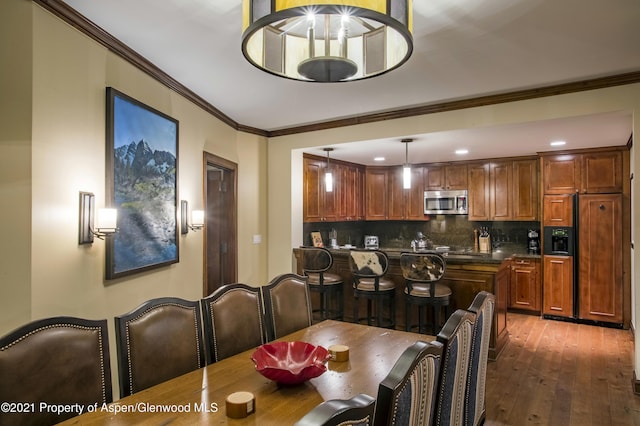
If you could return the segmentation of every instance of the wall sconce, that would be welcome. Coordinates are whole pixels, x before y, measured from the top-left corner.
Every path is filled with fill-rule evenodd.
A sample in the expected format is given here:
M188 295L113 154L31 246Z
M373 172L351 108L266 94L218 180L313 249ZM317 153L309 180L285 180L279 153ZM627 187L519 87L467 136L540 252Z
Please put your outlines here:
M112 208L103 208L97 210L97 218L95 218L95 227L94 224L94 217L96 216L95 201L95 196L92 192L79 192L79 244L92 244L94 240L94 236L103 240L107 237L114 234L118 231L117 224L117 210Z
M204 227L204 210L193 210L191 214L191 225L188 224L188 202L185 200L181 200L181 234L187 234L190 229L194 231L198 231Z

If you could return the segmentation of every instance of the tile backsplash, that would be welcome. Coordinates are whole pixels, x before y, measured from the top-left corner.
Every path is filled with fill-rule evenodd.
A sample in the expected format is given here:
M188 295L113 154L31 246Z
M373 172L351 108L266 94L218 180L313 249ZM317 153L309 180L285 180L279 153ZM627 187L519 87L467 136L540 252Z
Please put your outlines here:
M474 242L474 230L483 227L488 228L493 244L499 244L508 243L512 245L527 247L527 230L532 229L540 229L540 222L507 221L503 222L476 222L468 221L467 216L459 215L435 215L424 221L366 221L322 223L303 223L304 240L302 244L311 245L311 232L320 232L325 246L329 245L329 233L332 229L336 229L338 245L350 244L363 248L365 235L375 235L379 237L380 248L410 249L411 241L415 239L418 232L422 232L435 246L447 245L453 250L473 248Z

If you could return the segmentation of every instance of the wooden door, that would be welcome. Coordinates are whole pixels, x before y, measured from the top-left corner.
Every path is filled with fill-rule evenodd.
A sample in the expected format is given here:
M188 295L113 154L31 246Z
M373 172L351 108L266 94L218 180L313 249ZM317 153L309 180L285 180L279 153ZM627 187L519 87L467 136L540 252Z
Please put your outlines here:
M489 202L489 164L479 164L473 164L468 166L468 180L469 184L468 193L468 221L484 221L489 220L490 215Z
M511 162L496 162L490 164L490 220L512 220L512 175Z
M563 195L545 195L543 205L543 226L552 226L573 227L573 197L570 193Z
M386 169L382 168L367 168L365 174L366 201L365 205L366 213L366 220L385 220L387 216L387 200L388 186L387 182L388 174Z
M596 153L582 154L582 181L581 192L586 193L622 193L622 152L618 151L611 152L600 152Z
M573 277L573 257L569 256L559 256L543 255L543 264L543 313L550 315L562 317L573 317L574 306L573 301L574 296Z
M534 221L538 220L538 188L537 159L531 159L529 160L519 160L513 161L513 219L521 221Z
M510 285L510 308L521 309L531 311L540 311L540 292L539 263L534 259L514 258L512 262Z
M578 278L579 294L579 318L583 319L616 323L622 323L623 286L622 227L622 194L608 194L606 195L581 195L579 199L579 274Z
M581 167L580 155L558 155L542 157L543 181L543 190L545 194L566 194L576 192L580 185Z

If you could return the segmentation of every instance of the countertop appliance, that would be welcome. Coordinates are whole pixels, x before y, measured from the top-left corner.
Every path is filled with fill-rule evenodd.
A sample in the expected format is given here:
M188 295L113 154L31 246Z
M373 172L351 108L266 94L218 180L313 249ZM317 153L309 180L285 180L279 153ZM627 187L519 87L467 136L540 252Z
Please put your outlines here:
M424 191L424 214L459 214L464 215L468 214L468 190L444 190L440 191Z
M364 245L365 249L369 249L376 250L379 248L379 241L378 236L366 235L364 237Z
M540 254L540 229L529 229L527 232L527 249L529 254Z

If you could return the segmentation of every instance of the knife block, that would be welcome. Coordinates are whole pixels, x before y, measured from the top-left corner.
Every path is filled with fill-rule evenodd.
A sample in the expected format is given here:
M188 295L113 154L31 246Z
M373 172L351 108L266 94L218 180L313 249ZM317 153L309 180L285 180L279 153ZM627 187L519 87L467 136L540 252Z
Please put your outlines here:
M491 247L490 236L481 236L478 238L479 242L479 251L482 252L489 252L491 251Z

